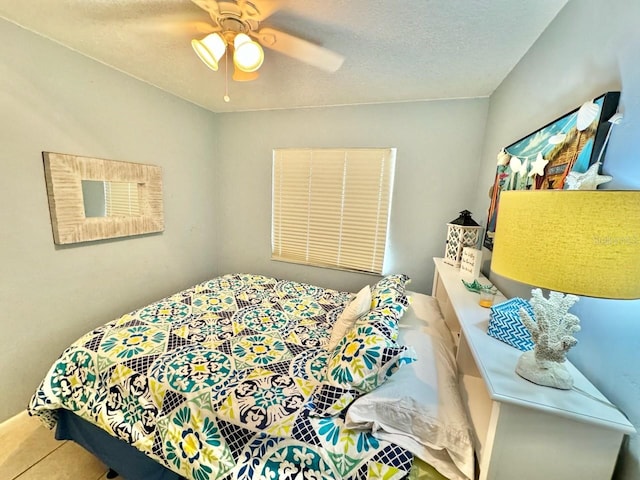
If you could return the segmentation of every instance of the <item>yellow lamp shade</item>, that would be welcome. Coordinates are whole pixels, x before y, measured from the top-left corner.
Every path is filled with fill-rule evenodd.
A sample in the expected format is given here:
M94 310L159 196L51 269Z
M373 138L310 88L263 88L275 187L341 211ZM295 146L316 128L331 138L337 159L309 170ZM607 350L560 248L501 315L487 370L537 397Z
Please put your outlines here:
M215 71L217 71L220 58L223 56L226 50L226 41L217 33L211 33L201 40L193 39L191 43L194 50L200 59L210 68Z
M560 292L593 297L617 299L640 299L640 191L593 190L589 191L547 190L507 191L501 193L495 234L491 268L494 273L530 285Z
M251 40L250 37L240 32L234 39L234 63L237 67L239 69L245 72L253 72L259 69L263 62L264 58L264 53L262 47L256 42Z

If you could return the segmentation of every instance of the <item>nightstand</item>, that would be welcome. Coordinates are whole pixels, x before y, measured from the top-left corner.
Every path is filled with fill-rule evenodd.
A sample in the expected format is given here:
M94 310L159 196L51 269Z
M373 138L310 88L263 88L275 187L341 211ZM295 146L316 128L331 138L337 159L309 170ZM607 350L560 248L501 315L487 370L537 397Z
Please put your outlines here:
M432 295L438 299L445 320L454 334L458 337L457 362L461 395L472 425L476 453L480 467L479 480L610 480L624 434L636 433L633 426L572 364L566 364L576 381L573 390L562 390L536 385L518 376L515 372L516 363L522 352L488 335L487 330L490 310L478 306L478 295L467 290L462 283L458 270L435 257L435 271ZM497 294L496 303L504 300L503 295ZM487 278L481 277L480 283L488 283Z

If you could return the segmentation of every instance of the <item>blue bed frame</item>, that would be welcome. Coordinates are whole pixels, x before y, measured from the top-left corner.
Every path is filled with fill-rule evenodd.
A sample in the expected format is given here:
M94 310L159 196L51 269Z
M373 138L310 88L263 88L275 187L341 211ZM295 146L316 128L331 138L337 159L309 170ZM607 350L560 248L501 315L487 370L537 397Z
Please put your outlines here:
M97 457L107 466L128 480L181 480L183 477L171 471L121 440L113 437L99 428L69 411L62 409L58 409L58 421L55 434L57 440L71 440L80 445Z

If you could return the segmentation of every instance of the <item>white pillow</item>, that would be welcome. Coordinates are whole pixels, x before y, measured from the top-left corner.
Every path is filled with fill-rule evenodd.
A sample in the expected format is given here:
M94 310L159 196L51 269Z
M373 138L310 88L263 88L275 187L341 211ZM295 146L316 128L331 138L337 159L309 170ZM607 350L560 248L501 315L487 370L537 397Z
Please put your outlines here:
M423 295L415 295L406 315L418 313L416 317L400 326L399 343L414 347L417 360L409 365L405 365L386 382L373 391L356 399L348 409L345 424L346 428L371 429L377 438L390 441L405 448L435 468L442 474L453 480L473 478L474 460L470 429L458 388L457 373L452 341L439 311L430 307L431 301Z
M424 327L426 333L432 336L440 338L453 348L453 338L450 330L443 318L437 299L435 297L414 292L406 292L410 303L410 307L399 321L399 327L402 328Z
M324 346L328 350L333 350L339 342L354 325L358 319L370 311L371 303L371 291L368 284L359 291L354 299L347 305L334 324L329 342Z

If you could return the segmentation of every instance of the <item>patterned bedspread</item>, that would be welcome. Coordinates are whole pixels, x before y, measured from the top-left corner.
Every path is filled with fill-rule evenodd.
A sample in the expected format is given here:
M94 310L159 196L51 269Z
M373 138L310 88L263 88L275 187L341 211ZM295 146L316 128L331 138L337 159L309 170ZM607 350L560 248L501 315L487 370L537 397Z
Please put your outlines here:
M345 429L342 417L315 418L307 408L313 393L323 382L328 353L321 348L331 333L332 324L352 297L349 293L244 273L216 278L130 313L84 335L58 358L30 402L29 413L40 416L51 426L55 425L57 408L65 408L123 440L183 476L196 480L225 478L242 479L332 478L347 479L395 479L405 477L411 468L412 455L400 447L377 439L366 432Z

